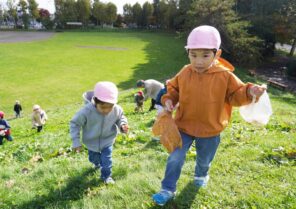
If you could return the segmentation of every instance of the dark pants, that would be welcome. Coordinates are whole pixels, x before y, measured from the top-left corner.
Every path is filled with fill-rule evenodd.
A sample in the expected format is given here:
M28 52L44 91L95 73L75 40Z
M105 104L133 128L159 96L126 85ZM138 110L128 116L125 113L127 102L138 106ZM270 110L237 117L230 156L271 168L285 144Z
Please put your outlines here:
M5 138L9 141L12 141L14 139L10 136L12 135L7 135L3 136L0 136L0 145L4 144L3 143L3 138Z
M151 100L151 105L149 109L149 111L153 111L151 110L155 109L156 100L152 99Z
M40 132L42 130L43 126L37 126L37 132Z

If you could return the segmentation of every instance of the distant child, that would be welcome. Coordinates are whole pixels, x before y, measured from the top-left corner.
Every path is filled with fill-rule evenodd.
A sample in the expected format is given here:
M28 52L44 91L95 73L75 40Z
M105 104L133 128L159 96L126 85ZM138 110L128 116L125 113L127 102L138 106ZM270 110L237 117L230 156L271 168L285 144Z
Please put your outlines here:
M156 108L154 107L156 102L157 95L162 88L164 88L164 85L158 81L157 81L153 79L149 79L147 80L141 80L137 81L137 87L140 88L144 88L145 90L145 100L148 100L146 99L151 98L151 105L149 109L149 111L151 111Z
M37 132L40 132L43 128L43 127L45 124L48 118L46 112L44 110L43 111L39 105L35 104L33 107L32 120L32 128L37 128Z
M4 119L4 114L5 116L4 112L0 111L0 145L4 144L3 143L3 138L6 138L8 141L12 141L13 139L10 133L10 128L11 128L8 122Z
M168 158L165 173L160 192L152 196L155 203L159 205L164 205L175 196L176 188L176 184L180 176L187 152L194 141L197 155L194 178L194 184L198 187L205 187L209 179L208 171L217 149L220 142L220 134L228 124L231 116L232 106L239 106L251 103L253 95L258 99L266 89L263 87L249 83L245 84L237 77L233 73L234 67L228 62L220 57L222 52L220 48L221 41L219 32L216 28L204 25L196 28L188 35L186 50L187 48L190 64L183 67L179 73L167 83L167 93L162 98L162 103L169 112L173 111L175 105L179 102L176 112L175 122L179 129L182 139L183 146L172 152Z
M136 103L135 112L139 112L139 111L143 112L143 108L144 100L145 99L144 95L142 91L138 91L134 96L135 102Z
M17 99L14 106L15 117L18 118L22 117L21 116L22 107L19 101Z
M82 128L82 141L88 149L88 153L89 161L94 164L95 168L101 169L101 179L107 184L113 184L115 183L111 176L112 172L112 151L114 142L119 130L124 133L128 133L128 123L126 117L124 116L122 108L116 104L118 100L118 91L115 84L107 81L103 81L96 84L94 88L94 96L91 103L86 104L80 111L76 113L70 122L70 132L73 143L72 146L76 152L80 152L82 146L80 140L80 132Z

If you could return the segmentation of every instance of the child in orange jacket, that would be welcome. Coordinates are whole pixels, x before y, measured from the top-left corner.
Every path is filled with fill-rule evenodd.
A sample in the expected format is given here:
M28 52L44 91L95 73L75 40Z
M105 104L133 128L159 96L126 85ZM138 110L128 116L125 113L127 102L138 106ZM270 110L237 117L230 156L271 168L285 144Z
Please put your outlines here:
M186 49L188 53L190 64L183 67L179 73L167 83L167 93L163 96L161 101L167 111L172 112L175 108L176 104L179 103L176 112L175 121L182 138L182 148L176 148L170 155L167 161L165 175L162 181L162 187L160 192L152 196L154 202L159 205L163 205L175 196L176 184L180 176L181 170L185 160L186 154L193 142L195 142L197 155L195 169L194 182L197 187L205 187L209 179L208 171L217 149L220 142L220 134L228 124L231 114L232 106L241 106L251 103L253 95L258 99L266 89L260 86L249 83L245 84L231 72L235 69L230 63L220 57L222 52L220 48L221 40L220 35L217 29L211 26L204 25L196 28L188 36Z

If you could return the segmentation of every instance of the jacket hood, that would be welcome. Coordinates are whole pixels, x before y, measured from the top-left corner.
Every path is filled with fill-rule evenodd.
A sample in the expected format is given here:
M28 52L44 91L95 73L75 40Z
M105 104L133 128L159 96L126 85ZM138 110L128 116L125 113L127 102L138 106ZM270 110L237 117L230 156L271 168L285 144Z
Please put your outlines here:
M233 72L235 68L234 67L231 63L224 59L220 57L220 58L217 59L215 64L214 64L204 73L213 73L227 71ZM190 64L189 66L191 66Z
M235 68L234 67L231 63L224 59L220 57L216 62L208 71L208 73L220 72L224 71L228 71L233 72Z

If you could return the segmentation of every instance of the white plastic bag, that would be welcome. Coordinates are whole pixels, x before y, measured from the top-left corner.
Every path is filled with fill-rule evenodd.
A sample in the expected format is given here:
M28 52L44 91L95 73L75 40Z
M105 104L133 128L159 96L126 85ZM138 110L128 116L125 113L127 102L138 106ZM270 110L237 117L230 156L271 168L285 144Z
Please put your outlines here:
M272 114L272 109L269 97L266 91L265 91L259 99L257 103L255 103L255 99L254 97L252 103L244 106L241 106L239 109L240 114L244 120L250 123L261 125L265 125L268 123L269 119Z

